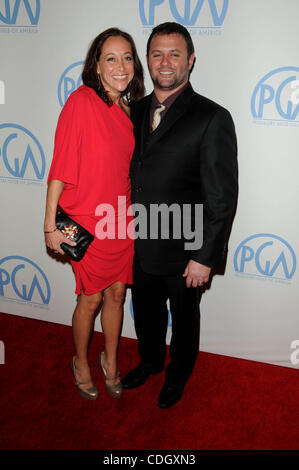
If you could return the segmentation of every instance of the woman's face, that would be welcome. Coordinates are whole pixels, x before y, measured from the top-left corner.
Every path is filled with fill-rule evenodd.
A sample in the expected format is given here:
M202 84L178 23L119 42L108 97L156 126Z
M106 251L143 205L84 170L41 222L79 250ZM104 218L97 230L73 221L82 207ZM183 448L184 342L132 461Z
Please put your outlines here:
M108 92L110 98L115 101L120 98L120 93L124 91L134 76L134 63L131 46L129 42L121 36L111 36L103 44L99 60L97 64L97 73L99 73L101 81L105 90Z

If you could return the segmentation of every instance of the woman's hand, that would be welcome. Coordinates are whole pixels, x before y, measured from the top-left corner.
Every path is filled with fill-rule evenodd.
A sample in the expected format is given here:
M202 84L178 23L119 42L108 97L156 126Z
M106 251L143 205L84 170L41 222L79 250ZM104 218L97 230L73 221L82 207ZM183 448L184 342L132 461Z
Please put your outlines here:
M54 251L54 253L59 253L64 256L64 252L61 247L61 244L64 243L68 244L72 246L76 246L76 242L73 241L64 236L64 234L58 229L54 231L49 233L45 233L45 241L48 248Z
M48 248L52 250L56 253L64 254L64 252L61 248L61 243L66 243L72 246L76 246L76 243L65 237L63 233L56 228L55 222L58 202L63 190L64 186L64 182L57 180L50 180L48 186L47 195L45 216L44 225L45 241Z

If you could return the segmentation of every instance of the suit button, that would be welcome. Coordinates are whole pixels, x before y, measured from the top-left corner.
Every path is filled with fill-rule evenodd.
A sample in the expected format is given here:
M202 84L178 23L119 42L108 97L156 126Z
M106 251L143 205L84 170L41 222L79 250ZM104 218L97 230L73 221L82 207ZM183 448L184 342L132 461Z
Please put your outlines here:
M141 187L137 187L135 191L138 193L141 191Z
M141 166L142 166L142 160L139 159L138 161L138 165Z

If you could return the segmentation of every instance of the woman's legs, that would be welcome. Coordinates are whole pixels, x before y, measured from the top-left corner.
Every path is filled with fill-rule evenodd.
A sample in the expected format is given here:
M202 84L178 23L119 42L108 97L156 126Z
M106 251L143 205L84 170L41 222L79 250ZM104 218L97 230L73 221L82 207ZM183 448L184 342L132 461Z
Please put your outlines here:
M105 352L103 360L103 365L109 378L114 378L117 374L117 353L123 318L123 305L125 300L126 290L126 285L120 282L116 282L104 290L104 298L101 315L101 322L105 340ZM107 381L109 385L113 385L119 382L119 378Z
M80 386L80 388L85 389L90 387L91 379L87 356L88 345L94 325L94 313L102 301L103 296L102 292L90 295L86 295L82 292L78 297L77 305L73 315L72 323L73 329L73 335L76 353L75 356L76 378L79 382L88 382L85 384Z
M103 291L96 294L87 295L82 292L78 299L72 322L74 343L76 352L75 357L76 377L79 382L88 382L79 388L90 388L91 379L87 356L88 345L94 325L94 314L102 302L101 323L105 341L105 351L103 362L108 377L113 378L117 376L117 355L119 339L122 326L123 316L123 308L126 292L126 285L120 282L115 282ZM111 385L118 383L121 380L119 378L107 381Z

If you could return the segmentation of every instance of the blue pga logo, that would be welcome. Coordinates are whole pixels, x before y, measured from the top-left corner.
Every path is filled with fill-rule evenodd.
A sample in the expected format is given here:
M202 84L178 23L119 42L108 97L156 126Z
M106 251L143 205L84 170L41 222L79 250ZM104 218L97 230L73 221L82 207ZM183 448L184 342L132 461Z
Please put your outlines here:
M82 71L82 67L84 63L83 61L79 61L74 63L67 67L60 77L58 85L58 99L61 107L63 107L71 93L77 89L82 83L82 79L81 75Z
M0 0L0 26L17 27L36 27L38 23L40 15L40 0Z
M290 281L295 273L296 267L296 257L294 251L288 242L278 236L271 234L262 233L250 236L241 242L237 248L234 257L234 268L237 274L253 277L261 277L281 281Z
M290 66L278 68L266 74L257 84L253 92L251 100L251 112L254 119L260 121L269 121L273 120L282 122L286 125L296 125L299 121L299 102L295 98L298 91L293 89L297 87L299 75L299 67Z
M0 179L11 179L22 180L28 183L41 182L44 178L46 162L44 152L41 145L36 137L27 129L17 124L6 123L0 125Z
M139 0L139 11L141 20L144 27L151 27L163 21L163 18L169 18L169 13L171 13L173 20L187 27L194 28L220 28L224 21L228 10L229 0L193 0L191 3L191 0Z
M0 298L17 301L32 303L38 305L48 305L50 301L51 293L50 285L46 276L40 267L35 263L29 259L19 256L9 256L0 260Z

